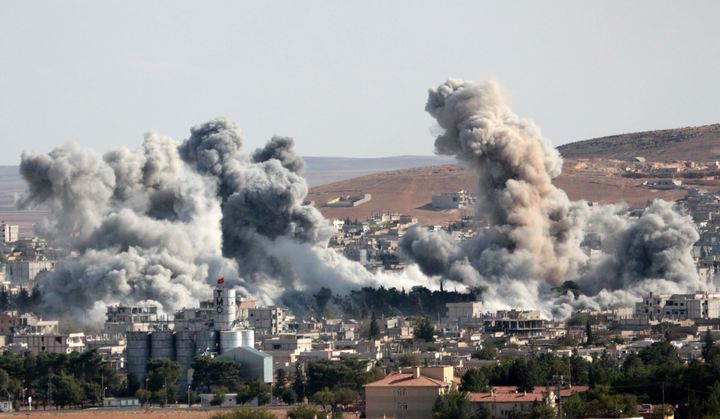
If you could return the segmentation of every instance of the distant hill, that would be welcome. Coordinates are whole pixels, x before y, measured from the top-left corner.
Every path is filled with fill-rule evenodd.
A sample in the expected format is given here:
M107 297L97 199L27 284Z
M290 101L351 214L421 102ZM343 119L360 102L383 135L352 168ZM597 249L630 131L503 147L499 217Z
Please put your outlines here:
M448 164L454 163L454 159L446 156L398 156L375 158L316 157L303 157L306 163L304 175L310 186L316 186L374 173L402 169Z
M452 191L465 190L474 191L477 187L475 174L456 165L443 165L399 170L377 173L311 188L309 197L327 218L339 218L364 219L383 211L396 211L417 217L422 224L442 224L459 219L462 214L458 210L450 211L437 211L430 208L432 195ZM626 203L632 207L643 207L655 199L675 200L685 196L686 191L682 189L660 191L647 188L641 184L647 179L632 179L619 176L615 165L606 165L601 159L597 159L591 164L570 159L565 159L563 172L554 182L557 186L566 191L572 200L582 199L602 203ZM345 208L333 208L323 206L327 201L341 195L351 195L369 192L373 196L370 201L357 207ZM715 191L717 187L708 186L699 181L696 186Z
M625 160L630 160L636 157L643 157L650 161L690 160L704 162L720 160L720 124L714 124L705 126L651 131L617 135L575 142L558 147L561 154L567 158L583 158L587 159L598 158Z

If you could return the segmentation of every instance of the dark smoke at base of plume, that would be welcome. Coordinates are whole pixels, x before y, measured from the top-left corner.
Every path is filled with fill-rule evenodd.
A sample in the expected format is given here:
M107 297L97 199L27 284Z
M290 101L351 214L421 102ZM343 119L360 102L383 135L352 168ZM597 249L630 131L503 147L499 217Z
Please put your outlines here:
M553 185L552 180L560 174L562 163L560 156L531 121L520 118L513 113L503 92L496 83L478 84L455 80L449 81L430 91L426 108L444 131L435 141L436 153L453 156L477 174L478 214L489 221L489 228L480 230L475 238L459 243L445 232L429 232L420 226L407 231L400 243L400 249L428 275L436 275L486 289L484 300L491 308L542 308L545 312L565 316L574 308L634 304L632 300L641 293L651 291L691 292L705 288L698 277L691 253L693 244L699 236L690 218L675 211L671 203L656 201L637 219L630 218L624 208L616 206L589 206L585 201L570 201L565 192ZM552 288L567 280L575 280L590 296L576 299L570 294L557 299ZM588 257L582 246L590 235L601 243L601 248Z
M196 306L200 300L209 298L215 277L225 277L226 285L238 289L239 294L255 298L266 304L281 300L287 291L294 296L327 287L338 293L363 286L376 286L382 281L407 285L414 281L401 275L371 274L360 265L346 259L327 247L331 232L329 225L315 208L303 204L308 188L300 173L304 163L294 152L292 138L275 137L263 148L249 156L242 151L242 136L233 122L218 119L192 128L190 138L181 142L148 133L141 148L135 151L123 148L102 155L69 144L45 154L23 153L20 170L28 188L17 204L23 208L42 205L49 207L49 216L37 228L38 235L70 247L72 255L58 262L55 270L42 278L39 285L44 294L44 313L96 325L103 320L105 307L110 304L158 303L167 314L181 308ZM410 272L413 276L422 278L420 272Z

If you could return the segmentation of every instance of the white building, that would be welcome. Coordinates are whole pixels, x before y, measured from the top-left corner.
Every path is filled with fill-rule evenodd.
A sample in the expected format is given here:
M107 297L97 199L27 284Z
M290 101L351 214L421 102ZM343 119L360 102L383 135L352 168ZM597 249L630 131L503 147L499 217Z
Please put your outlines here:
M699 292L691 294L675 294L671 295L663 294L655 294L651 293L643 298L643 302L637 305L636 310L636 314L641 315L646 315L652 320L676 320L699 319L711 319L720 318L720 294L704 292Z
M19 239L19 225L6 224L4 221L0 221L0 245L5 245L5 244L17 242Z
M445 192L438 195L433 195L431 204L433 208L440 209L457 209L470 207L474 205L476 201L476 197L475 195L464 190L454 192Z
M55 261L45 260L38 260L36 261L14 261L7 264L6 271L6 280L10 281L13 286L32 288L32 283L40 273L54 269Z

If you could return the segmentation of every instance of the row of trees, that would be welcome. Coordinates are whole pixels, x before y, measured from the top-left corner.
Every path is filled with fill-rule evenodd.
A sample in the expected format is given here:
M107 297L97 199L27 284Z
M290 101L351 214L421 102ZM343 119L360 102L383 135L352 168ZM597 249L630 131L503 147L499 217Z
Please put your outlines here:
M15 310L21 313L32 312L38 308L42 300L41 292L36 285L31 291L23 287L17 294L11 294L4 288L0 290L0 311Z
M117 374L114 368L103 361L100 355L95 350L82 353L61 354L49 353L41 353L37 355L28 352L22 355L6 353L0 357L0 392L12 400L25 400L31 396L36 403L46 406L51 405L59 406L98 404L104 394L120 394L127 393L124 383Z
M665 341L654 343L637 354L629 355L622 364L604 353L590 362L578 356L562 358L551 354L538 354L525 358L504 360L495 365L467 371L462 378L460 390L464 392L486 392L494 386L516 386L519 391L533 391L535 387L545 387L551 383L554 375L562 375L573 384L588 385L592 391L583 395L574 395L564 402L564 411L572 416L593 415L631 414L638 402L679 406L682 416L702 417L720 412L720 346L713 345L708 337L702 359L696 359L686 363L681 361L674 346Z
M323 360L308 363L306 369L299 363L292 375L283 369L277 370L273 388L259 380L247 382L242 379L238 364L231 361L207 357L197 357L192 364L194 372L192 387L193 392L214 393L217 404L221 403L227 393L237 393L237 403L242 404L257 398L259 406L269 403L272 397L290 404L305 400L310 401L327 409L351 405L360 398L361 391L364 384L381 379L384 375L383 369L376 367L368 370L367 361L362 361L355 357L342 357L339 362ZM172 390L176 379L174 374L166 374L152 379L149 371L149 394L144 394L145 399L154 398L159 401L165 395L155 393L163 389L162 385L167 382L167 388ZM173 396L168 395L171 401Z
M367 362L350 356L344 357L338 362L323 360L308 363L307 370L298 364L291 378L284 370L278 370L273 391L274 395L287 403L293 403L300 400L308 400L321 406L325 409L353 405L360 397L363 385L380 379L384 377L384 371L378 367L368 368Z

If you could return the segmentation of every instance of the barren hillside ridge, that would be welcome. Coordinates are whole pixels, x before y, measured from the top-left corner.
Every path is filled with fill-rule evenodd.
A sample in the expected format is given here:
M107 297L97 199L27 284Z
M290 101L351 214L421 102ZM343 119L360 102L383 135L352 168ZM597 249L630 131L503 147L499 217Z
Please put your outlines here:
M575 142L558 147L564 158L599 158L623 160L627 161L632 160L636 157L642 157L650 161L665 161L688 160L700 162L707 162L720 160L720 124L702 126L640 132L610 136Z

